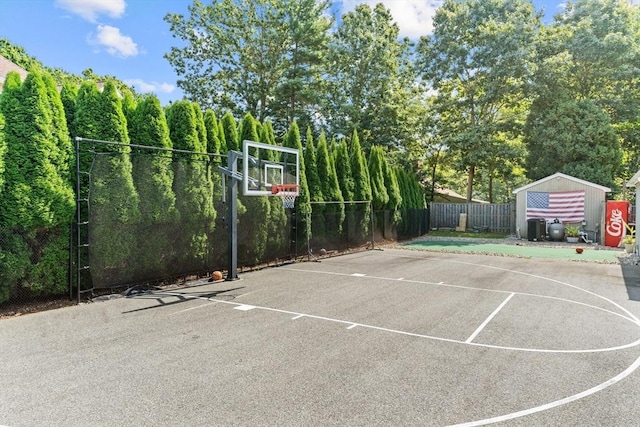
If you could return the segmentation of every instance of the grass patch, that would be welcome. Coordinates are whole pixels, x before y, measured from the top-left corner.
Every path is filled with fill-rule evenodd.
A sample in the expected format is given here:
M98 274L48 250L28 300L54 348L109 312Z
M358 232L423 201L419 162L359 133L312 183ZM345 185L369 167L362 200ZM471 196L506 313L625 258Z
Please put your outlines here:
M436 251L467 253L492 254L497 254L530 258L544 258L591 261L599 261L616 262L620 251L600 250L593 247L585 247L583 254L577 254L574 247L542 247L531 245L517 245L494 243L488 243L464 241L417 241L403 245L409 248Z
M428 233L429 236L442 237L482 238L487 239L503 239L508 236L500 233L480 232L475 232L469 231L463 232L443 230L430 230Z

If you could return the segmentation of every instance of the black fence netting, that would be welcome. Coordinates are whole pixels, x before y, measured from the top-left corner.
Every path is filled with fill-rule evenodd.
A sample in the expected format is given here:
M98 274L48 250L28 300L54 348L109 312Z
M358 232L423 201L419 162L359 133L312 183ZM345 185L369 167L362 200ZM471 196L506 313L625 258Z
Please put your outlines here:
M175 283L191 276L205 277L215 270L225 271L228 265L229 249L229 207L222 175L218 169L223 158L208 155L134 150L129 153L86 150L79 155L82 159L77 175L77 223L49 230L0 229L0 303L26 301L40 295L67 295L71 298L100 289L125 288L142 284L158 285ZM246 196L239 194L237 209L237 265L240 271L316 256L320 254L370 248L385 242L417 237L427 232L429 212L425 209L372 212L370 202L313 204L306 208L284 209L281 198L270 196Z
M71 223L55 227L30 230L19 227L8 227L0 228L0 307L18 304L30 301L45 301L51 297L69 297L69 285L71 277L70 252L71 244L70 239Z

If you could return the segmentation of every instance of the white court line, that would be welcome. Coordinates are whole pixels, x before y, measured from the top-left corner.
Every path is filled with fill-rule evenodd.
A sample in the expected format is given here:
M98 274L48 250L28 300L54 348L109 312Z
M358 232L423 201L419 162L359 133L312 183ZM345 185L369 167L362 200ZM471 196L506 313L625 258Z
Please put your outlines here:
M484 265L458 262L464 264L495 269L516 274L520 274L560 284L582 291L607 302L618 308L629 316L626 316L604 308L581 302L558 297L520 292L514 292L518 295L557 300L584 306L618 316L639 326L640 326L640 320L635 316L623 307L609 299L602 296L570 284L553 279L518 271ZM449 284L442 282L433 282L417 280L389 278L388 277L366 276L366 278L371 279L394 281L400 281L407 283L421 284L461 289L507 294L511 294L512 291L482 288L470 286ZM290 270L296 272L312 273L342 276L354 276L349 273L344 273L330 272L318 270L311 270L291 268L281 270L284 271ZM458 261L448 261L452 263Z
M464 343L471 343L475 338L484 328L498 313L508 302L516 293L511 293L494 311L476 330Z
M346 328L349 330L354 328L359 325L357 324L353 323L355 324L353 324Z
M469 427L485 425L517 418L529 415L551 409L580 399L596 393L603 390L612 385L622 380L634 372L640 365L640 357L625 370L616 376L596 386L577 394L536 407L495 417L448 426L451 427Z
M614 377L596 386L584 391L543 405L495 417L453 425L448 427L472 427L490 424L518 418L536 413L541 412L576 401L601 391L619 382L636 371L640 366L640 356L631 365ZM627 317L611 311L603 309L602 310L619 316L639 326L640 326L640 320L628 310L608 298L565 282L533 274L498 267L466 262L447 260L450 262L489 268L527 276L549 281L581 291L606 301L628 315ZM588 351L586 352L594 352L605 351L629 348L640 344L640 339L635 342L614 348ZM499 348L516 350L535 351L541 351L534 349L524 349L500 347L489 345L479 345L485 347ZM570 351L559 351L559 353L576 353L577 351L568 350ZM590 307L590 305L575 301L565 300ZM478 345L469 341L468 345L478 346ZM512 292L503 305L513 296ZM560 301L565 299L549 297ZM447 286L441 282L436 285ZM541 350L545 352L553 352L546 350ZM445 339L442 341L454 341ZM423 259L422 257L411 257ZM448 285L454 287L460 287L453 285ZM318 273L324 273L319 270Z
M290 319L292 320L296 320L303 317L306 317L302 314L295 316Z
M170 314L170 316L171 316L194 310L203 308L209 306L217 304L217 300L212 302L208 304L204 304L196 307L193 307L181 310Z
M358 323L351 321L304 313L296 312L264 306L253 306L225 300L215 300L217 303L238 306L233 308L236 309L246 311L254 309L269 311L291 315L296 319L302 317L319 320L357 326L370 329L402 335L444 342L504 350L540 353L563 354L574 354L593 353L610 352L635 347L640 345L640 339L631 343L621 345L615 347L592 349L563 350L553 349L542 349L500 346L489 344L476 343L441 337L381 327L373 325Z

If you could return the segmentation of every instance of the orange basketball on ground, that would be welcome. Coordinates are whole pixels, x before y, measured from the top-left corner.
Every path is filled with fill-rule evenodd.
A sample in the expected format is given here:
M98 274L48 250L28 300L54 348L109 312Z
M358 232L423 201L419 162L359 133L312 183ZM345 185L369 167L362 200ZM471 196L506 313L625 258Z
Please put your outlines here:
M223 275L221 271L214 271L212 274L212 278L214 281L221 280L223 277Z
M581 247L576 247L575 251L577 251L575 252L579 254L583 253L583 250L585 250Z

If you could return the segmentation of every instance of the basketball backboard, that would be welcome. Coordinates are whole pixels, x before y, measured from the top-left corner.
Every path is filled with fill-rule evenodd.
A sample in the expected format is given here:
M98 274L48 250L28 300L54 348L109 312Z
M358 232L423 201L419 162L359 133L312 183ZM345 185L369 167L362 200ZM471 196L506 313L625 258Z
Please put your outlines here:
M243 143L243 177L242 181L243 189L243 194L249 196L272 195L272 185L292 184L299 185L299 151L295 149L251 141L245 140Z

